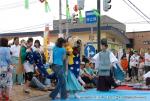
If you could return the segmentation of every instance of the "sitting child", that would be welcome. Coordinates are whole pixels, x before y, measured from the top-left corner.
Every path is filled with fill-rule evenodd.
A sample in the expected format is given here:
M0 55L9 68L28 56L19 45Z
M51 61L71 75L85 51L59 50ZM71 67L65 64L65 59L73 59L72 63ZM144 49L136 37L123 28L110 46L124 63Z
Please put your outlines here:
M93 66L93 63L86 63L84 71L86 71L84 72L88 74L90 78L92 83L95 85L96 85L96 74L95 76L94 71L91 66Z
M94 75L90 75L93 74L91 71L89 74L88 70L86 70L85 66L81 64L80 71L80 75L81 79L85 82L85 84L95 84L96 86L96 81L95 83L96 79ZM86 62L86 67L88 65L89 66L88 62L87 64ZM92 70L90 69L89 69L90 71ZM84 64L85 64L85 63L84 62ZM90 73L91 73L92 74L90 74ZM87 86L88 85L86 85L86 86Z

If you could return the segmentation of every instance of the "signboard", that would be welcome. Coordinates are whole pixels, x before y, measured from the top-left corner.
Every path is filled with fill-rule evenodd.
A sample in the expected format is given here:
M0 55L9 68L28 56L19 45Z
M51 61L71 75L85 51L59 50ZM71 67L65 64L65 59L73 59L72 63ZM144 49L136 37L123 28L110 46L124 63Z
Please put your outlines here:
M85 13L86 17L86 23L89 24L93 24L97 22L97 17L94 12L93 10L91 11L86 11L86 15Z
M87 45L84 50L84 53L86 57L93 57L96 53L95 47L91 45Z

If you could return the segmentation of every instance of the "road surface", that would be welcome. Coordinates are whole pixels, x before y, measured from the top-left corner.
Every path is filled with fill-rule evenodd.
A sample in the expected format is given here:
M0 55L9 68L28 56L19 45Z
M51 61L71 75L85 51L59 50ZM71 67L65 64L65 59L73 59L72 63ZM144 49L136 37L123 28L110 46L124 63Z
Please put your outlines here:
M44 95L44 96L35 97L24 100L22 101L50 101L50 99L48 95Z

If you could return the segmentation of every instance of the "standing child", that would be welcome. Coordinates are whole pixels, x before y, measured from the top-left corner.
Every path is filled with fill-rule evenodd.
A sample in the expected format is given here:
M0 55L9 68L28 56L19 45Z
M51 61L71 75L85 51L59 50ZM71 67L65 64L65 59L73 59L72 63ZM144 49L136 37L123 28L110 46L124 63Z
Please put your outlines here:
M30 91L29 86L33 76L34 69L34 65L33 52L32 48L31 48L33 44L33 38L29 38L27 41L27 43L26 47L22 47L21 50L21 62L23 65L25 72L25 81L24 92L26 93L30 93Z
M145 58L141 57L139 59L140 64L139 62L138 74L138 78L140 81L143 80L142 77L144 74L144 59Z
M139 61L139 57L141 56L139 56L137 51L134 51L134 53L131 57L130 60L130 64L132 77L133 82L137 81L138 79L138 71Z
M128 65L128 61L126 55L124 54L121 58L121 62L120 60L121 64L121 65L123 69L123 70L126 74L126 78L127 77Z

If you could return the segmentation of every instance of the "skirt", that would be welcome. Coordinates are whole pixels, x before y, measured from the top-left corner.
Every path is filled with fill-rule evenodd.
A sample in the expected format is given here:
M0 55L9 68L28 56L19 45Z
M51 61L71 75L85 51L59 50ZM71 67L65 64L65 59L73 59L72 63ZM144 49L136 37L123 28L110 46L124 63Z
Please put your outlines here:
M73 73L69 70L68 71L68 75L66 77L66 83L67 91L71 92L74 91L83 91L84 89L83 85L82 87L78 80Z

